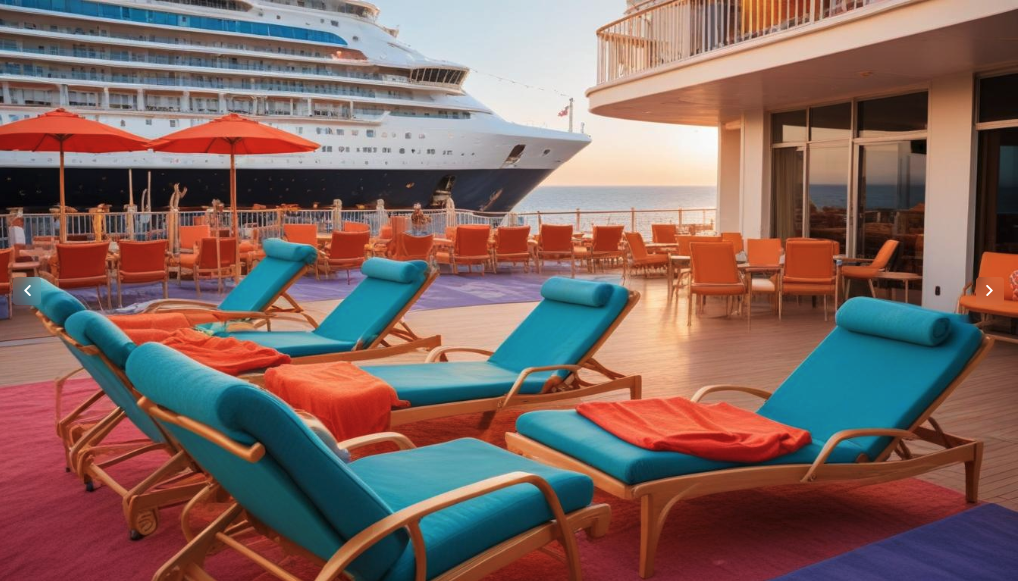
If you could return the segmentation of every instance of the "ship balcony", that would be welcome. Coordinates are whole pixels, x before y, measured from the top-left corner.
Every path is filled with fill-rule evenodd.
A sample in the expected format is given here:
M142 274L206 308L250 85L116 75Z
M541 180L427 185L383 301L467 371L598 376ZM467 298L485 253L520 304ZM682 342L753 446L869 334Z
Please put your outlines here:
M972 2L965 0L668 0L639 9L598 30L597 85L587 91L592 112L609 117L697 125L713 125L738 117L739 111L793 107L802 103L878 93L967 70L977 70L1000 60L998 55L1014 53L1015 0Z

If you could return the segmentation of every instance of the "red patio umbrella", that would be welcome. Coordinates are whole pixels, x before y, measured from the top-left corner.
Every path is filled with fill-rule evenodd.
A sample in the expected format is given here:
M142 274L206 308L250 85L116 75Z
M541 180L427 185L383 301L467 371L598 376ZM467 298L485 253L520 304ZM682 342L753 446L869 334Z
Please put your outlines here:
M230 154L230 205L233 210L232 229L234 237L239 241L239 230L237 206L236 177L235 156L310 152L319 148L318 144L281 130L257 122L239 115L232 113L203 124L191 127L165 136L149 144L156 151L182 153Z
M0 150L13 151L59 152L60 240L65 243L67 231L65 201L64 155L67 152L90 153L103 153L146 150L150 147L146 139L95 121L89 120L59 108L35 117L0 126Z

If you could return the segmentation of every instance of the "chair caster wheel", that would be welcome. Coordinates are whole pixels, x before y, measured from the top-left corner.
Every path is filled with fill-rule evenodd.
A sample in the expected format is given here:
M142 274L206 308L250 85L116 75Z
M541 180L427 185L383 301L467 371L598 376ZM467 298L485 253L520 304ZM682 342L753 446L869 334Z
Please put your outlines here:
M90 481L85 483L85 488L86 492L94 492L95 488L94 483Z
M141 533L136 530L132 529L131 531L130 529L129 537L131 541L138 541L144 538L145 537Z

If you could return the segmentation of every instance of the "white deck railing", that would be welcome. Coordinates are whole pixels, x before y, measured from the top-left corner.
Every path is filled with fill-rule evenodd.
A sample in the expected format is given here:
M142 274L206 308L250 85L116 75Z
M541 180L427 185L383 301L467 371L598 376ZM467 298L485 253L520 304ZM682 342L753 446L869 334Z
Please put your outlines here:
M598 30L598 86L749 40L820 22L885 0L672 0L639 10Z
M625 225L628 230L640 232L650 241L652 223L678 223L681 231L694 232L713 231L716 220L716 208L686 208L665 210L569 211L510 213L480 213L457 209L454 214L444 210L425 210L426 222L413 229L420 233L444 236L447 227L470 224L487 224L493 227L512 225L531 225L533 233L537 233L541 224L572 224L577 230L590 231L594 225ZM176 227L204 223L229 229L232 217L230 211L160 211L152 212L68 213L68 239L72 241L171 239L171 231ZM337 222L358 222L368 224L374 237L393 216L411 216L412 210L381 210L285 209L259 209L255 210L241 210L238 216L242 237L262 239L282 236L285 224L317 224L320 233L330 233ZM24 244L33 245L39 237L59 237L58 215L50 213L0 215L0 249L15 245L13 225L18 224L18 238L24 237Z

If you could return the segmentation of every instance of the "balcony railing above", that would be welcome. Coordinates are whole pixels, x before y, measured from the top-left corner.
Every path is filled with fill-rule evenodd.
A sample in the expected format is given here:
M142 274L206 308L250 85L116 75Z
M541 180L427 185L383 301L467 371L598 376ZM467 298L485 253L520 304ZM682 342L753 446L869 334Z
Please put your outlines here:
M808 26L887 0L673 0L656 3L598 29L598 86L754 39L796 28Z

